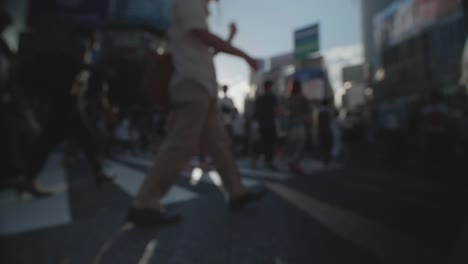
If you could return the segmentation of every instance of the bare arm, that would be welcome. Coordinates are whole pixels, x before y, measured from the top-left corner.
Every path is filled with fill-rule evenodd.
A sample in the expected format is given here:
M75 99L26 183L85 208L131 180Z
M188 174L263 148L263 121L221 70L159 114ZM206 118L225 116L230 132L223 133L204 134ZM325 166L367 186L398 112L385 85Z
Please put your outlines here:
M229 27L230 28L230 32L229 36L227 40L228 43L232 43L233 40L237 33L237 27L235 23L231 23Z
M207 29L196 29L192 30L192 34L204 44L207 46L211 47L218 51L242 58L255 70L257 70L257 61L249 56L244 52L232 46L231 44L206 30Z
M235 23L231 23L229 27L230 31L229 35L226 41L227 42L230 44L232 44L232 42L237 33L237 27ZM219 52L219 50L214 49L213 55L217 55Z

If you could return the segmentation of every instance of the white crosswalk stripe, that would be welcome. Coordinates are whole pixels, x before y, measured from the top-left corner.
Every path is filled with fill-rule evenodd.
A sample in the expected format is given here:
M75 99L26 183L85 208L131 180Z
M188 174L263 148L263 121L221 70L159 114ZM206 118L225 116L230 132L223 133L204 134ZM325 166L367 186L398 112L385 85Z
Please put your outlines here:
M205 172L196 166L195 162L192 163L194 167L191 172L187 173L182 173L182 175L189 178L192 185L195 185L201 182L214 185L218 187L222 187L222 181L220 176L217 171L212 170L208 172ZM148 158L142 158L129 155L116 157L118 161L129 162L127 163L148 168L152 165L152 160ZM133 195L135 195L138 187L135 187L135 182L126 182L122 184L127 191ZM247 187L251 187L256 186L261 183L257 181L252 179L246 178L242 179L243 184ZM116 162L112 162L112 167L117 167L121 170L132 170L124 165ZM175 187L176 191L179 187ZM116 181L119 182L119 179ZM170 193L167 195L171 195Z
M192 185L196 185L200 182L209 183L207 184L212 184L218 187L222 187L222 180L218 172L213 170L208 172L203 172L203 170L197 167L195 167L190 174L183 175L189 178L190 178L190 182ZM242 178L244 179L241 179L242 183L247 187L252 187L256 186L260 184L258 181L246 178Z
M136 196L140 187L143 182L145 175L144 173L130 168L126 166L120 164L116 162L110 162L109 170L115 174L117 178L115 183L123 190L130 195L134 197ZM194 199L198 197L197 194L184 188L177 186L173 186L167 195L163 198L162 203L163 205L167 205L175 203L182 202Z
M118 155L116 159L120 161L122 161L126 162L140 166L149 167L147 168L151 167L151 166L153 162L153 158L147 158L137 157L133 155Z
M254 178L260 180L287 180L292 177L289 173L283 172L278 171L278 172L268 170L258 169L254 169L250 168L245 164L243 162L239 162L239 170L242 176L246 176L250 178ZM149 168L153 162L151 158L143 158L130 155L123 155L116 157L116 160L126 162L135 165ZM249 179L243 179L243 182L248 186L256 185L258 181L254 181ZM194 173L197 174L196 170L198 163L194 160L190 165L195 169L192 173L192 179ZM204 176L200 178L201 182L210 183L210 178ZM199 176L195 176L196 179Z
M44 169L39 176L39 180L44 187L56 192L50 197L39 199L26 199L18 200L13 191L9 190L3 191L0 196L0 235L11 235L48 227L67 224L71 222L71 215L68 200L68 196L65 171L61 166L62 156L54 154L50 156L48 161Z
M291 178L292 176L288 173L272 171L255 169L240 167L239 170L241 174L246 176L267 180L286 180Z

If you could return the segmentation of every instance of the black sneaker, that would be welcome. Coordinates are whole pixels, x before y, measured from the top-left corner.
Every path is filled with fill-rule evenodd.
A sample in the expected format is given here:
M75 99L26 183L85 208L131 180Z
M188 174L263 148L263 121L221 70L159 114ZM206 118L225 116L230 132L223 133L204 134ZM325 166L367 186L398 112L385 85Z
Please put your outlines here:
M176 214L172 215L158 210L134 208L130 208L128 214L127 220L132 223L137 227L152 227L165 226L179 223L182 219L181 215Z
M241 209L247 205L255 202L260 200L261 199L266 195L268 191L266 189L263 189L259 190L251 190L246 192L246 193L241 196L231 200L229 203L230 208L233 210L237 210Z

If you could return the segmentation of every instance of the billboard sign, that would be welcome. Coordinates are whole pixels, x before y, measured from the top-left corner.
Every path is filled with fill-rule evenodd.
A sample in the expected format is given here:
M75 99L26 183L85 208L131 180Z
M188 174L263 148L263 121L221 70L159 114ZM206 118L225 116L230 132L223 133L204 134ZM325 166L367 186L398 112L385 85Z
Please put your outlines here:
M416 15L416 22L419 27L426 27L436 22L440 18L453 11L454 10L460 9L460 0L414 0L414 3L416 12L415 17Z
M325 90L324 81L321 79L317 79L315 80L311 80L302 82L303 92L305 97L310 100L321 100L325 98Z
M376 45L378 48L382 48L393 45L404 39L406 37L411 35L416 28L414 13L414 4L413 0L400 0L393 3L384 10L375 16L374 21L374 36Z
M310 100L319 100L325 98L325 72L322 70L313 70L307 69L309 70L304 70L298 71L293 75L291 81L292 79L300 81L302 84L303 92L305 97ZM292 87L290 84L289 90L291 91Z
M294 36L295 45L294 56L296 59L301 59L306 58L310 55L314 53L319 51L320 47L319 38L319 24L315 24L295 31Z
M374 17L374 41L378 49L380 49L397 44L403 40L425 30L428 27L435 23L441 18L455 10L460 9L460 4L459 0L399 0L394 2Z

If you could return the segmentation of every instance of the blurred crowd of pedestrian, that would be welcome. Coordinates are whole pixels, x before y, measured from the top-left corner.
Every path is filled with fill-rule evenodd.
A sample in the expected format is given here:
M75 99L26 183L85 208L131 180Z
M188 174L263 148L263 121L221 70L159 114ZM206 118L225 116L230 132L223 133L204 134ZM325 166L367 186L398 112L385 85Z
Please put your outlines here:
M319 102L313 102L304 96L300 81L293 79L291 92L285 99L274 94L274 83L270 81L265 82L261 93L257 94L251 109L246 109L245 113L240 113L236 110L232 101L227 95L227 87L224 87L225 94L221 104L226 128L232 136L233 147L237 156L250 159L252 168L257 168L261 156L266 169L277 170L277 164L287 164L291 172L298 174L304 173L301 164L304 158L320 159L326 167L333 161L347 162L359 164L377 164L395 168L416 168L425 173L441 173L441 171L455 170L464 164L468 156L468 111L461 112L449 107L446 99L442 93L434 88L416 107L409 104L395 103L384 103L375 108L370 106L352 110L336 109L333 105L331 99L326 98Z
M93 60L93 56L96 52L97 33L94 29L84 26L77 26L68 32L59 49L39 50L29 57L20 59L9 46L3 37L0 40L0 107L1 137L0 159L2 170L0 186L14 186L19 194L29 193L35 196L47 196L52 193L38 185L37 178L52 151L64 150L64 165L68 166L76 162L81 150L93 169L97 184L110 182L114 179L106 171L105 162L114 152L146 153L161 140L164 119L158 111L152 109L149 111L140 106L120 110L110 99L112 72L109 68ZM7 12L0 10L0 33L4 32L12 24L12 19Z
M394 166L411 166L421 168L426 172L438 174L461 168L468 157L467 139L468 131L466 127L468 116L467 109L450 107L447 98L438 89L433 89L424 99L411 104L404 104L396 102L384 104L375 114L374 120L370 135L375 143L374 151L379 159L390 163Z
M223 87L224 94L220 101L219 107L223 113L223 118L226 129L231 136L232 148L237 157L250 159L251 168L258 168L259 162L263 160L264 167L269 170L278 170L279 166L285 164L293 174L303 174L302 163L305 157L319 158L326 167L333 161L341 158L342 148L341 128L338 124L338 112L332 105L332 100L326 98L320 102L314 103L307 99L302 90L302 83L297 80L293 81L290 95L286 99L278 97L274 92L275 83L267 79L250 109L246 109L245 113L240 113L235 107L232 99L227 96L228 86Z
M236 210L259 200L266 194L266 190L253 190L244 186L230 148L230 139L240 141L243 137L243 123L232 101L227 96L227 86L224 90L226 96L217 102L218 88L213 58L217 53L222 52L243 58L253 71L257 70L257 61L230 44L237 31L235 23L230 24L230 36L224 40L210 33L207 23L209 1L176 0L173 4L170 28L168 32L172 54L170 61L175 70L168 78L170 84L149 88L170 91L169 101L170 109L165 112L156 105L129 105L127 100L125 110L112 102L111 97L115 65L109 65L99 58L98 32L94 29L83 25L69 26L66 34L60 34L61 38L53 48L36 47L26 56L17 56L2 37L0 44L0 85L1 161L2 174L0 181L2 187L14 187L20 197L26 192L36 197L45 197L54 194L39 184L38 178L52 152L60 151L64 153L63 166L75 164L82 153L90 166L97 184L112 183L115 175L109 175L106 161L115 154L146 155L154 161L128 213L127 220L137 225L150 226L180 222L180 215L170 215L164 211L160 202L169 190L190 158L199 154L201 161L212 159L222 178L230 207ZM0 31L1 35L12 23L11 17L1 9L0 14ZM134 93L143 92L135 82L134 87L124 87Z
M104 162L117 152L138 155L155 154L165 134L166 115L153 109L136 106L122 110L110 101L112 72L109 68L94 61L97 32L87 27L77 27L69 33L61 49L43 51L26 60L19 60L2 37L0 44L1 142L0 160L6 172L1 179L2 185L14 184L19 192L29 192L38 196L50 194L38 185L36 179L50 152L56 149L59 142L65 153L64 164L68 165L76 160L81 148L94 171L97 182L110 182L113 178L106 173ZM320 159L326 167L334 161L348 161L362 155L368 162L374 158L392 165L417 163L420 167L436 169L463 163L468 155L468 110L462 113L451 110L444 102L443 94L435 92L416 110L399 103L384 103L377 108L348 111L335 109L332 98L326 98L318 102L312 102L304 95L300 80L292 80L290 93L286 98L276 95L273 81L266 81L255 99L252 109L240 112L228 94L229 86L222 86L223 95L217 102L223 125L231 142L231 150L238 158L248 158L252 167L256 169L262 157L266 169L277 170L279 165L286 164L292 173L303 174L302 164L305 157ZM11 23L11 18L6 12L0 11L0 29L2 34ZM213 158L205 153L204 142L200 140L197 154L203 165ZM231 40L236 31L235 25L231 25Z

